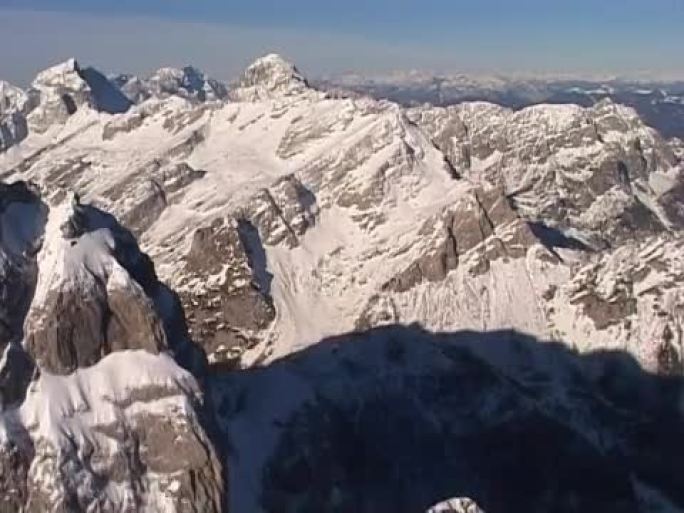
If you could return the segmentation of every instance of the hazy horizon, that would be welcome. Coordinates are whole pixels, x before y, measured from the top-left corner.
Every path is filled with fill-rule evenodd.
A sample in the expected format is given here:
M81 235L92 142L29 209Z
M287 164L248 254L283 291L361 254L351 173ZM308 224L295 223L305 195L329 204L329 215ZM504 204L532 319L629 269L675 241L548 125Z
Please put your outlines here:
M515 3L484 0L475 6L470 2L429 0L418 6L406 0L378 0L370 7L354 0L343 5L320 6L309 0L292 1L287 9L273 0L261 0L247 6L209 0L193 7L179 0L150 0L140 7L131 0L88 2L81 0L0 0L0 42L5 48L0 78L25 87L38 71L72 56L105 72L127 72L144 75L162 66L194 65L220 80L233 80L254 58L275 51L297 64L306 75L313 77L351 73L366 75L416 71L444 74L523 76L620 77L647 80L684 79L681 55L684 2L673 0L655 0L645 5L634 0L610 1L593 6L586 0L570 6L546 6L542 0L521 0Z

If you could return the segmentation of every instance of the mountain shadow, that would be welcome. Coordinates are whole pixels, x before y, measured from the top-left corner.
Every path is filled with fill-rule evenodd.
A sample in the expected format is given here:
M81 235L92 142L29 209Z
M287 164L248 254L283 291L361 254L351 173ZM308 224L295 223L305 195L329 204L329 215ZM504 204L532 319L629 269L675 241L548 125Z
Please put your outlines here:
M580 355L561 343L541 341L514 331L433 333L416 325L393 325L331 338L263 368L214 375L209 385L228 458L231 512L334 512L375 513L422 512L450 497L471 497L486 513L678 511L684 504L684 427L680 405L682 377L660 377L644 371L628 353L602 352Z
M97 110L111 114L125 113L133 104L121 91L116 85L101 73L94 68L88 67L79 70L80 77L87 83L91 90L95 102L94 106Z
M244 247L249 266L252 270L254 274L255 283L260 291L266 296L270 296L273 278L273 274L268 271L268 265L266 252L259 232L250 220L241 217L238 221L238 235L241 243Z

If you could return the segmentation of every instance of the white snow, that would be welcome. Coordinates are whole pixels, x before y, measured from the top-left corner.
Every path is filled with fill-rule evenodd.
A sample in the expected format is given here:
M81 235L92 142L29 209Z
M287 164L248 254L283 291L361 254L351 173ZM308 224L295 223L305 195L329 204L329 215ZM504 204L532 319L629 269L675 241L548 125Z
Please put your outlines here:
M73 438L84 439L94 436L93 427L99 425L105 426L115 423L122 410L121 404L126 404L135 390L143 390L147 387L162 387L172 391L171 399L161 398L154 403L146 402L143 407L145 412L164 411L179 407L189 412L192 408L187 402L187 396L199 395L199 389L193 377L179 367L169 355L163 354L155 355L142 351L121 351L107 356L95 365L86 369L80 369L67 376L51 375L43 370L39 379L31 384L25 401L20 408L21 420L32 431L32 437L47 440L55 449L62 448L67 449ZM135 402L129 408L129 414L135 413Z
M38 264L40 271L37 285L32 304L40 307L45 301L52 290L58 287L64 289L75 287L80 283L92 281L92 276L107 278L117 264L112 254L115 245L112 235L108 229L100 229L90 233L86 233L77 239L72 240L64 238L61 227L68 219L73 211L68 201L54 207L50 211L45 229L45 237L42 248L38 255Z
M143 201L144 185L117 201L109 200L110 190L139 180L142 185L154 161L184 162L206 174L166 200L169 204L150 227L140 235L141 248L153 257L158 275L173 288L207 286L214 278L206 275L204 283L184 283L181 263L196 228L248 206L255 193L287 174L293 174L315 195L320 211L315 226L307 231L296 248L269 246L265 247L277 317L264 338L272 342L271 359L298 350L327 336L350 330L371 296L425 251L430 241L418 233L422 225L460 198L472 186L467 180L453 181L444 166L444 156L420 129L406 119L406 112L393 104L367 99L326 99L322 94L306 89L292 66L272 54L251 66L266 72L249 77L262 82L246 86L264 89L294 79L298 86L206 107L180 98L152 99L124 114L112 116L80 110L48 138L34 134L16 148L0 156L0 170L9 169L42 147L46 152L18 176L44 183L57 166L79 157L92 163L72 179L85 201L97 201L121 214ZM442 110L449 116L457 116L471 129L465 142L490 144L490 152L473 158L468 179L475 181L498 177L510 192L552 177L546 190L522 193L516 197L518 210L532 217L567 197L564 186L591 179L594 163L639 139L648 151L664 143L630 110L605 100L590 110L571 105L540 105L516 111L485 102L467 103ZM557 304L553 316L543 311L537 299L550 285L561 286L572 274L571 263L544 267L532 251L527 259L495 263L487 275L471 277L465 268L452 272L443 283L423 284L404 294L390 295L404 321L414 320L436 329L513 327L544 337L567 337L572 343L598 339L592 322L575 309ZM106 233L92 233L72 248L59 239L64 206L51 209L40 264L37 302L56 284L86 268L121 280L109 257L110 245ZM590 207L569 219L565 232L582 239L584 232L573 225L591 225L624 207L627 195L614 189L597 198ZM639 199L662 217L656 198L677 183L677 170L664 165L651 174ZM583 127L581 142L552 148L547 162L528 162L525 152L561 142L566 131ZM102 127L113 120L121 124L145 110L142 125L103 141ZM68 75L74 64L67 63L43 77ZM260 345L244 357L248 364L262 357ZM199 133L199 137L183 154L173 152ZM603 141L596 136L587 120L599 125ZM355 197L368 198L369 205L355 205ZM618 122L620 126L602 125L605 119ZM176 71L162 70L159 74L177 75ZM625 337L608 330L611 336Z
M252 65L234 95L235 101L200 104L178 96L152 98L128 112L114 116L83 109L0 155L0 173L11 173L4 179L34 179L43 189L50 208L38 261L39 275L32 308L39 308L56 288L75 287L87 295L95 278L117 289L135 285L113 257L114 239L106 227L70 240L60 230L73 208L61 198L65 186L120 216L143 204L158 166L186 163L205 175L166 197L167 207L139 237L143 249L153 257L158 275L173 288L214 286L221 275L204 276L192 283L184 282L183 261L196 228L243 210L260 190L291 173L315 196L320 214L294 247L265 245L277 317L258 344L244 355L242 364L266 363L300 350L326 337L352 331L372 296L380 294L382 305L394 307L400 323L417 322L431 330L488 330L512 328L546 339L561 340L584 351L596 348L628 349L643 362L652 363L654 343L670 318L681 325L683 259L679 238L636 241L608 253L592 255L557 249L557 259L539 245L532 246L523 257L494 259L486 272L472 272L483 246L459 256L459 266L438 283L423 282L403 293L383 291L383 285L434 247L436 236L420 231L483 182L516 190L542 183L545 188L517 195L518 211L531 217L582 190L566 191L566 183L580 184L594 178L595 164L610 156L620 157L637 138L658 163L637 197L663 219L657 199L678 183L680 171L666 155L666 143L640 121L633 110L604 101L590 110L576 106L540 105L516 111L480 101L433 111L445 123L460 122L469 128L462 142L453 136L451 143L481 146L463 180L453 180L430 136L407 118L409 113L394 104L367 99L331 99L306 87L303 77L278 56L270 55ZM94 444L117 449L96 430L138 413L153 412L173 418L194 415L190 399L200 393L196 381L167 355L127 350L106 356L94 366L61 377L42 371L19 410L0 414L0 443L11 437L12 422L21 421L46 455ZM245 410L227 425L235 452L229 472L231 488L241 490L235 511L257 511L261 468L277 441L277 424L313 396L305 378L281 368L258 388L245 387ZM599 330L576 299L590 291L608 302L620 293L619 278L644 275L632 285L637 309L621 323ZM36 211L14 204L0 215L3 249L20 255L43 228ZM569 216L564 233L581 239L585 227L609 218L630 203L628 192L613 186L576 215ZM64 86L87 93L72 59L39 75L34 83L51 98ZM167 498L178 490L179 483L168 476L149 476L161 511L172 510ZM132 397L149 386L167 389L162 398L130 402ZM157 79L181 79L182 70L161 69ZM131 491L122 486L108 490L124 502ZM0 99L20 94L0 83ZM235 391L244 386L239 374L227 380ZM118 129L109 139L102 139L105 127ZM577 129L578 142L563 137ZM656 304L665 311L668 321L656 314ZM455 76L453 84L471 85ZM656 302L653 289L663 292ZM417 74L406 81L422 81ZM51 476L38 475L47 484Z

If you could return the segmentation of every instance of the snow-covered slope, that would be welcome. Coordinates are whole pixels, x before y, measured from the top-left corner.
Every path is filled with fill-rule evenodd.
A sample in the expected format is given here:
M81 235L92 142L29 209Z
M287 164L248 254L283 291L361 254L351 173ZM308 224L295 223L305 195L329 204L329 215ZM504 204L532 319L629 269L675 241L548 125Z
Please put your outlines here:
M203 385L220 423L220 433L240 474L235 478L237 511L256 511L253 477L262 474L268 443L237 464L234 443L250 443L249 421L274 424L271 410L258 419L233 419L220 404L226 392L224 370L268 365L330 337L381 326L416 323L432 331L513 329L584 352L622 350L655 374L681 375L684 321L683 205L684 183L681 150L644 125L634 111L607 101L591 107L541 105L515 111L487 103L409 109L364 97L340 97L313 89L293 65L272 54L253 63L226 96L197 71L164 69L147 79L108 79L71 61L40 74L27 94L32 105L21 110L21 92L5 93L7 111L20 109L28 132L0 154L0 176L6 184L0 191L0 246L6 285L0 286L3 405L4 460L21 463L25 478L1 485L21 491L12 501L29 500L36 512L47 504L80 504L78 511L109 511L134 502L139 511L208 511L218 508L222 474L208 439L214 432L197 391ZM130 451L129 438L109 435L109 428L127 433L144 448L154 438L188 444L190 464L166 459L158 470L141 460L121 473L112 461L117 451ZM140 416L159 407L170 428L151 433ZM101 375L117 376L130 370L142 379L92 387ZM423 511L447 498L472 495L457 488L445 496L415 499ZM438 349L425 362L426 376L444 361ZM313 376L307 394L326 386L326 376ZM56 438L45 435L45 422L64 427ZM91 459L107 461L102 483ZM522 415L528 403L516 394L515 415ZM167 490L180 490L177 500L161 505ZM49 483L50 499L37 491L40 480ZM54 477L56 464L75 471ZM274 384L272 395L297 384ZM11 295L19 289L22 307L15 307ZM268 406L295 414L274 399ZM363 357L353 354L347 363L354 368ZM315 372L293 363L295 374ZM74 440L72 452L54 449ZM496 369L516 362L489 361ZM571 428L587 437L585 424ZM580 458L594 458L591 447ZM523 387L535 381L525 374ZM286 504L298 504L297 493Z
M428 103L441 106L455 105L467 101L487 101L518 109L541 103L566 104L576 104L589 107L605 99L635 108L647 124L657 129L666 137L684 137L684 81L672 78L645 76L640 79L617 78L612 76L544 75L502 75L460 74L446 75L415 71L376 75L350 74L326 77L315 82L322 88L344 94L367 94L379 99L386 99L410 106Z
M74 200L54 200L49 206L42 202L37 191L21 182L0 189L1 253L3 266L0 383L0 464L2 468L0 509L33 513L52 511L85 512L137 511L141 512L222 511L222 468L205 430L203 395L195 377L179 365L187 341L184 332L174 329L182 315L169 293L157 280L151 262L140 251L133 237L108 214Z
M292 63L288 62L276 54L269 54L257 60L247 68L234 89L230 92L230 96L236 99L246 101L256 101L289 96L305 95L313 92L309 87L306 80Z
M213 361L242 359L245 365L291 352L321 338L379 322L417 322L438 329L514 327L542 337L558 337L579 347L589 347L596 340L611 340L614 347L629 348L652 363L662 337L642 334L655 330L649 319L663 314L641 308L642 300L618 316L627 327L616 333L615 324L595 321L579 307L555 308L571 278L581 267L594 265L616 246L632 247L634 235L677 246L682 222L682 164L672 147L639 120L634 111L606 101L594 107L540 105L515 112L488 103L471 103L447 108L423 107L406 111L393 104L364 98L331 98L310 88L294 66L271 54L250 66L230 94L232 102L198 103L181 95L154 97L113 116L91 107L66 119L56 114L59 129L49 142L35 134L0 158L6 176L43 183L48 195L69 186L90 202L118 216L139 238L143 249L152 256L162 280L181 295L190 327ZM86 90L77 75L67 80L74 63L67 63L36 83L68 83L72 90ZM679 333L679 308L668 300L669 331Z
M221 472L209 439L203 431L197 405L200 393L194 378L180 369L169 356L127 351L112 353L93 366L65 376L56 376L45 372L33 382L19 411L19 418L7 422L21 422L33 444L33 459L26 476L26 495L22 506L28 512L61 511L92 511L96 512L137 511L144 512L221 511Z

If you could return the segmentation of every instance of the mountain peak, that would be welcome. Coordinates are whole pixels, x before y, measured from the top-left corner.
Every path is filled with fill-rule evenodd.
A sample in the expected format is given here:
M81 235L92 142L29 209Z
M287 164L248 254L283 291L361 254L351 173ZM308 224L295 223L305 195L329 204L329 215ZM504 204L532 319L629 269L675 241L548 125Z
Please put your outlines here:
M136 104L151 98L164 98L170 96L177 96L198 102L221 100L227 96L226 86L220 82L209 77L200 70L192 66L184 66L183 68L167 67L158 68L150 77L143 78L127 75L119 75L114 80L128 98Z
M258 66L268 65L277 66L282 66L291 68L295 68L294 64L286 59L281 55L277 53L269 53L255 60L249 67Z
M239 100L255 100L295 95L310 89L306 79L293 64L278 54L272 53L264 56L253 62L244 72L233 95Z
M68 85L71 87L77 88L81 86L82 79L80 75L80 67L76 59L72 57L64 61L48 68L38 73L32 84L34 88L39 89L46 87L53 87L57 85Z
M78 72L80 69L80 65L75 57L70 57L65 60L46 69L45 71L51 70L56 73L57 72L69 73L70 72Z
M113 114L126 112L132 103L122 94L118 87L99 71L91 67L81 67L75 58L70 58L41 72L33 80L31 87L27 92L30 102L26 110L26 120L30 128L41 134L52 126L64 123L75 113L82 108Z
M244 101L200 103L211 92L201 72L165 67L152 78L107 77L75 59L51 68L30 92L26 114L12 105L0 120L0 149L19 144L0 159L0 511L161 512L417 511L474 513L478 505L503 511L684 511L684 464L673 465L683 433L679 398L684 370L684 167L679 150L621 107L539 106L515 109L481 101L450 106L443 84L428 84L446 104L408 107L369 98L341 98L310 87L294 66L276 54L252 63L235 91ZM117 91L152 100L132 107ZM357 477L367 469L380 474L370 485ZM645 439L659 442L642 458Z

